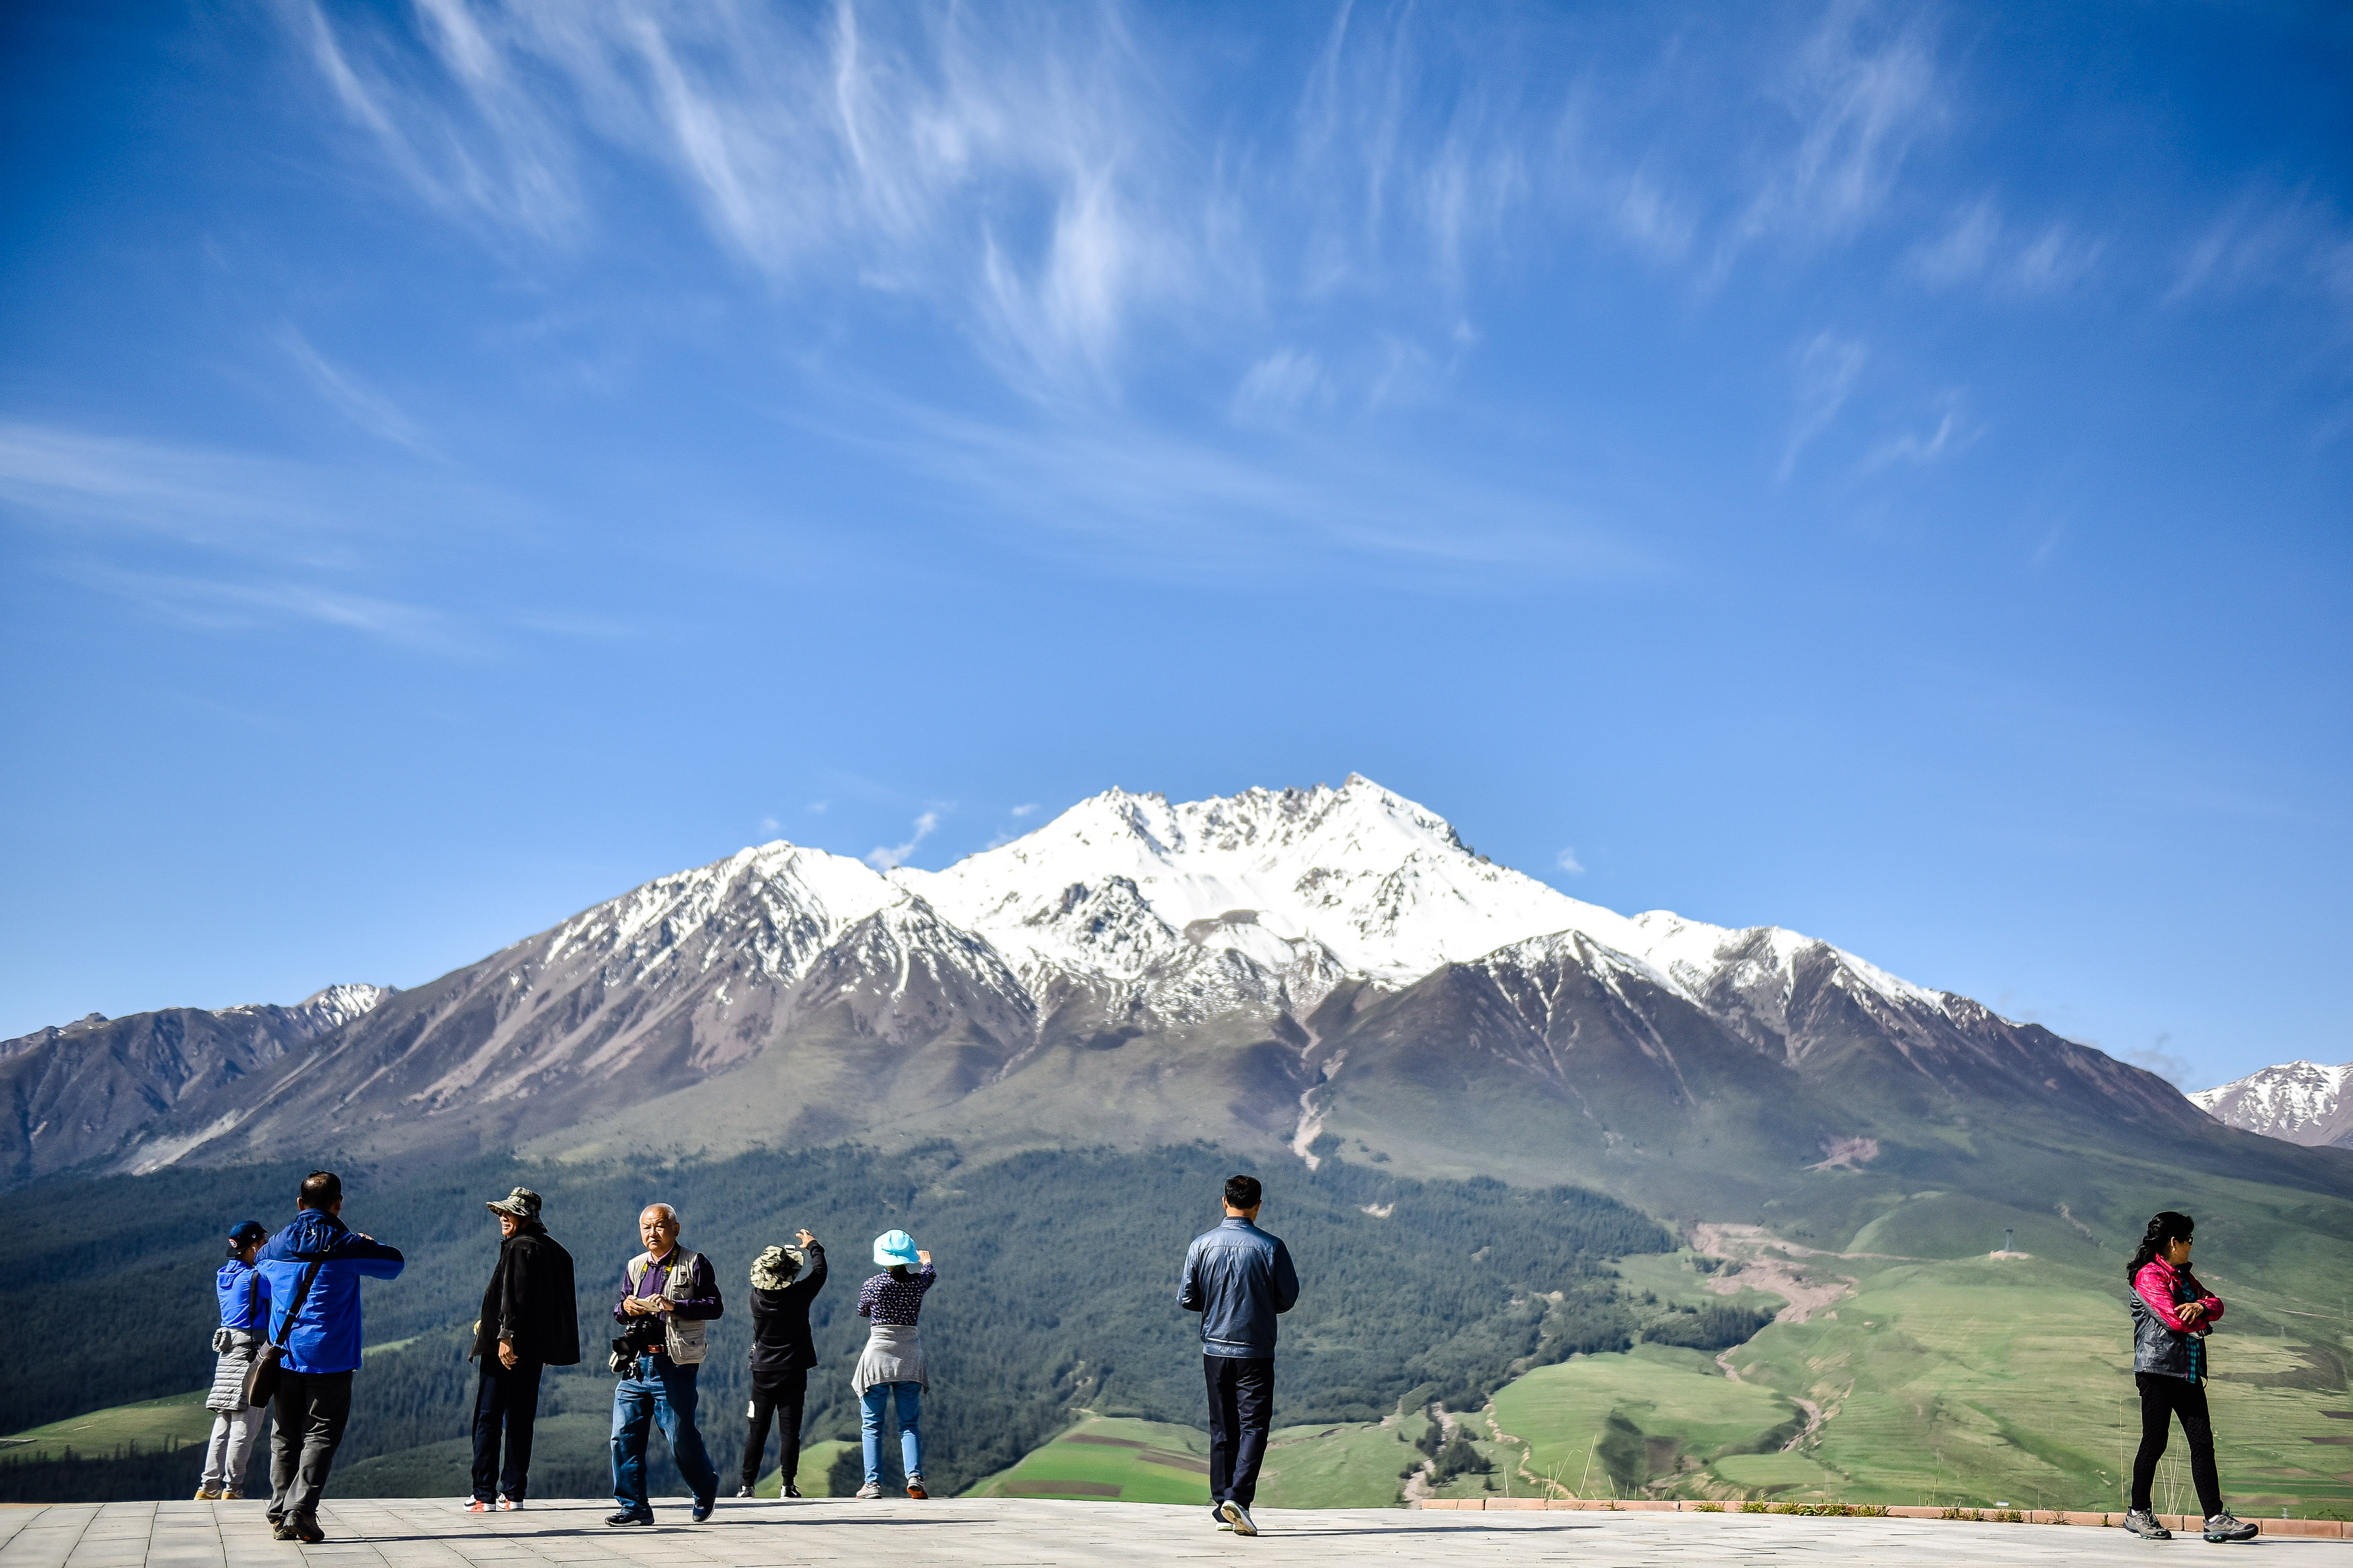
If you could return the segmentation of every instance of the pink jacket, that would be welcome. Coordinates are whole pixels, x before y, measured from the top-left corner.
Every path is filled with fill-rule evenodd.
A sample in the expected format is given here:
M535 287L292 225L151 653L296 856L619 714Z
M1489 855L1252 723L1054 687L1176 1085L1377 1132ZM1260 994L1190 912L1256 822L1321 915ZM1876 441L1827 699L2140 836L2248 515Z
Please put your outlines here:
M2177 1269L2161 1258L2155 1258L2142 1268L2134 1279L2135 1289L2151 1311L2166 1327L2177 1332L2204 1334L2225 1311L2223 1301L2210 1293L2187 1269ZM2194 1299L2202 1305L2203 1314L2194 1324L2179 1316L2178 1306Z

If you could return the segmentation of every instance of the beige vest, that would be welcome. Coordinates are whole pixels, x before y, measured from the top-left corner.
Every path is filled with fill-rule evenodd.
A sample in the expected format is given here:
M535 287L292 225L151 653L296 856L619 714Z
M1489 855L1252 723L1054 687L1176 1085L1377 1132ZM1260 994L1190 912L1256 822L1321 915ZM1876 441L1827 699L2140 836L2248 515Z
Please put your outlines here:
M665 1316L665 1352L673 1363L683 1365L702 1363L707 1356L707 1324L702 1321L681 1320L674 1312ZM691 1293L696 1266L702 1256L675 1247L661 1294L671 1300L684 1299ZM631 1294L635 1295L652 1259L650 1253L639 1253L628 1266L627 1274Z

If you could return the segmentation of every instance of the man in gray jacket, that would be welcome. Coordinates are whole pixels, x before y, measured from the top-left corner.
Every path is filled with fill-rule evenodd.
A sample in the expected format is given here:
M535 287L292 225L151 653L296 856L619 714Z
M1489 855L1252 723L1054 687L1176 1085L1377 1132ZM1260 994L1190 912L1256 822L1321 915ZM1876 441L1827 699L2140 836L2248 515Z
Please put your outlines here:
M1250 1512L1271 1424L1277 1317L1295 1305L1300 1285L1283 1241L1257 1228L1262 1189L1256 1178L1235 1174L1224 1185L1224 1224L1195 1238L1187 1253L1178 1302L1181 1310L1199 1312L1211 1429L1210 1479L1214 1513L1222 1527L1246 1536L1258 1533Z

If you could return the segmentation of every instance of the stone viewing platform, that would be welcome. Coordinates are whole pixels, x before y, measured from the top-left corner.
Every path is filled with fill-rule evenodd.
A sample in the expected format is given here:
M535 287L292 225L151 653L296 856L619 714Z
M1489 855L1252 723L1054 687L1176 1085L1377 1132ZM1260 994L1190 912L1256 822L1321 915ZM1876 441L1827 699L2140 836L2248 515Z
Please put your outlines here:
M327 1542L311 1547L271 1540L261 1502L57 1504L0 1508L0 1568L224 1568L229 1564L282 1564L322 1568L468 1568L471 1565L785 1565L900 1562L929 1568L998 1568L1219 1561L1428 1568L1556 1563L1595 1568L1675 1563L1733 1563L1836 1557L1873 1565L2147 1563L2151 1552L2215 1551L2192 1534L2158 1546L2110 1528L2021 1528L2010 1522L1904 1517L1818 1517L1495 1500L1483 1507L1402 1510L1264 1510L1255 1540L1218 1532L1204 1508L1028 1500L723 1501L711 1522L691 1524L682 1500L659 1503L656 1528L611 1530L601 1523L609 1501L558 1499L510 1514L470 1515L459 1499L331 1499L320 1513ZM2251 1545L2292 1550L2294 1562L2353 1564L2353 1542L2270 1531Z

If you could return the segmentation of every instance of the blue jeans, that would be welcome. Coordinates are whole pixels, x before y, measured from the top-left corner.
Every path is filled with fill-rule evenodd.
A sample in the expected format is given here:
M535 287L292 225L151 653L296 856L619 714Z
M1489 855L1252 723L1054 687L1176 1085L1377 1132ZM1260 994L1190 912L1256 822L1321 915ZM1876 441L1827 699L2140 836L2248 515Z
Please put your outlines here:
M886 1405L895 1399L897 1419L900 1429L904 1473L912 1480L921 1476L920 1409L922 1384L911 1382L871 1384L861 1397L861 1432L866 1483L875 1485L881 1484L882 1429Z
M649 1426L659 1424L678 1467L699 1501L714 1498L719 1479L695 1423L699 1365L677 1365L664 1352L657 1352L640 1356L631 1373L616 1385L611 1441L615 1501L625 1511L649 1513L645 1470Z

